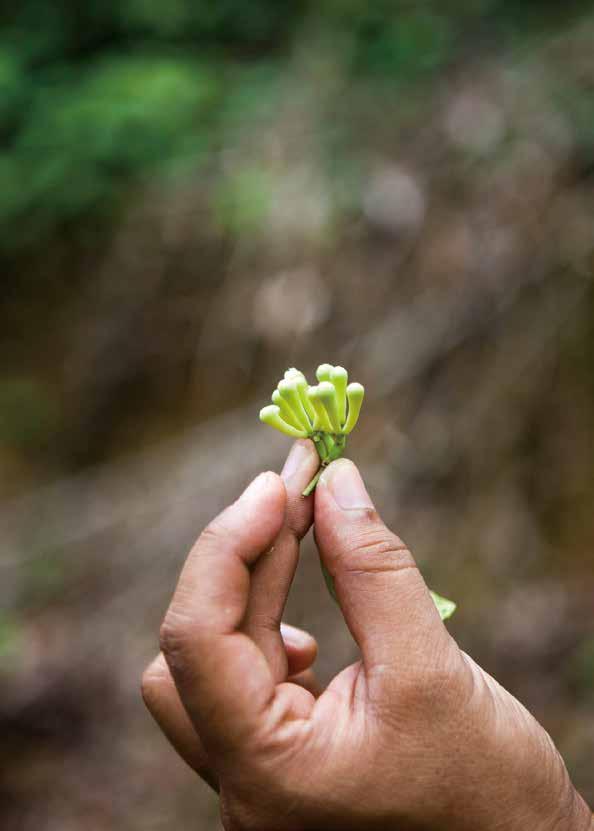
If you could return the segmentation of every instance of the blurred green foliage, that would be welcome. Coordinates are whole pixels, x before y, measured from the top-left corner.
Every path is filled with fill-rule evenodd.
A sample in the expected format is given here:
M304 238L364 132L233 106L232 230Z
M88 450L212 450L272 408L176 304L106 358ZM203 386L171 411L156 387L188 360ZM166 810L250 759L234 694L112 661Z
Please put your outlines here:
M19 4L3 4L3 26L0 32L0 244L4 252L39 245L66 222L70 226L80 218L112 214L133 185L187 161L195 167L221 145L221 136L235 125L248 123L279 103L279 80L290 57L293 39L314 27L317 36L343 44L347 72L353 77L384 77L404 84L431 77L452 61L468 41L491 48L502 38L539 32L539 24L554 26L559 15L588 8L587 2L564 3L491 0L454 0L446 6L434 0L416 4L399 0L384 0L371 4L363 0L280 3L276 0L254 0L248 4L235 0L172 0L166 6L153 0L95 0L81 5L68 0L24 0ZM266 199L266 181L256 182L252 174L245 174L235 186L225 182L218 202L220 218L234 226L245 226L245 192L262 207ZM563 89L572 114L589 134L592 129L591 106L567 88Z
M0 382L0 442L23 450L38 449L46 445L54 435L59 425L59 412L57 404L45 386L27 377L5 377Z
M217 197L215 208L216 216L221 226L231 229L237 234L259 229L270 213L271 195L271 189L266 171L254 168L246 168L229 178L221 187Z

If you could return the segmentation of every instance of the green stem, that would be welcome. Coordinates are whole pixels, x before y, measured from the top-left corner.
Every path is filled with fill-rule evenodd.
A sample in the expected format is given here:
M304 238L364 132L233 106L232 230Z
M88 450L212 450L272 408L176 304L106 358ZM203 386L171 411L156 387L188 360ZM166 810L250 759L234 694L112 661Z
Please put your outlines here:
M314 490L318 482L323 471L327 465L326 463L323 463L318 470L307 486L302 492L302 496L305 497L309 496Z
M325 433L321 433L318 441L314 442L320 458L321 464L317 472L302 493L302 497L306 497L313 492L325 467L333 461L339 458L343 453L346 443L345 437L341 435L337 436L332 436Z
M329 434L325 433L322 436L322 441L324 445L325 449L325 456L322 457L322 461L327 460L332 458L332 454L335 444L333 438Z

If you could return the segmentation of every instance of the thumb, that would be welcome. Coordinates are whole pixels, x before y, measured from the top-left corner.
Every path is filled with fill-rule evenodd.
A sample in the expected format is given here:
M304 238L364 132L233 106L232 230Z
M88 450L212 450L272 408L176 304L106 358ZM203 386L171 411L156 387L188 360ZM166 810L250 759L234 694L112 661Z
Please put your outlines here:
M338 601L350 630L361 650L366 671L373 666L400 665L404 659L408 668L417 660L427 664L427 649L439 648L441 639L448 636L413 557L402 541L386 527L377 513L356 467L349 459L334 461L324 472L315 491L315 538L324 565L334 580Z

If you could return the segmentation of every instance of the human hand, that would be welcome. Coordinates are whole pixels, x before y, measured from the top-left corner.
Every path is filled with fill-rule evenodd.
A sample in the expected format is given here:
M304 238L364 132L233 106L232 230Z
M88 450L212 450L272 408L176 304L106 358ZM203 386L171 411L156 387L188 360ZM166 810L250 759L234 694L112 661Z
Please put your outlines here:
M571 784L564 765L547 734L527 711L457 647L442 623L410 553L379 519L354 465L345 459L334 463L324 472L315 494L315 535L322 559L334 579L337 596L346 621L361 651L361 660L340 673L319 696L310 678L289 681L289 674L310 665L316 648L295 650L306 658L291 667L278 628L297 558L298 541L312 521L312 499L295 498L317 465L315 449L306 442L298 442L297 468L283 474L285 482L273 473L263 474L203 532L187 560L162 627L162 657L144 674L143 692L150 711L183 757L220 791L222 821L227 831L304 831L308 829L422 829L432 831L590 831L592 815Z

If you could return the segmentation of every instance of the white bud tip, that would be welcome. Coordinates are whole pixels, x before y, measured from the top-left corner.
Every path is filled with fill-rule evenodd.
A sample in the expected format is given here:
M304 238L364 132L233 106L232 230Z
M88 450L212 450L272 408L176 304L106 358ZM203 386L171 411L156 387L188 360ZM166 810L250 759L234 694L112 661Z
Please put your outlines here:
M352 382L354 383L349 384L347 388L347 394L351 397L364 397L364 386L357 382Z
M340 366L337 366L333 368L331 375L332 379L344 378L346 380L348 377L348 373L346 369Z
M318 385L319 395L322 396L335 395L335 390L334 386L331 382L327 381L323 381Z
M262 422L267 423L271 419L276 419L280 415L280 411L279 407L274 404L272 404L264 407L260 410L259 417Z
M284 391L297 390L297 382L292 378L290 379L285 379L281 380L278 384L278 389L281 393Z
M333 369L333 365L325 363L318 366L316 373L316 377L319 381L328 380L330 376Z

